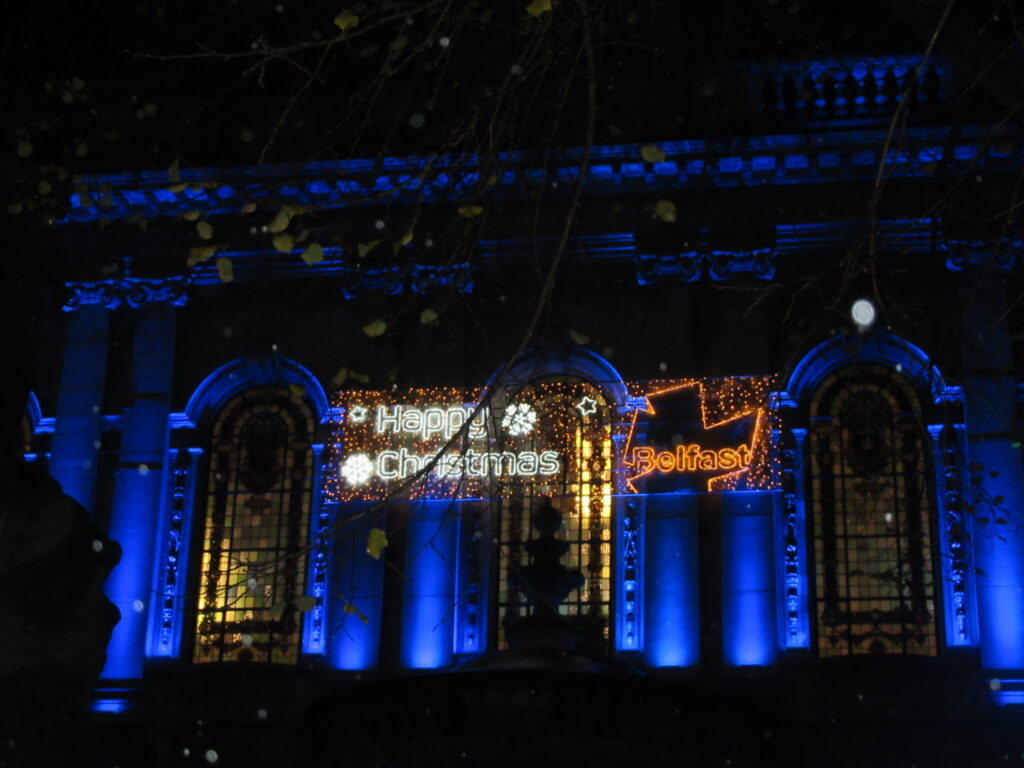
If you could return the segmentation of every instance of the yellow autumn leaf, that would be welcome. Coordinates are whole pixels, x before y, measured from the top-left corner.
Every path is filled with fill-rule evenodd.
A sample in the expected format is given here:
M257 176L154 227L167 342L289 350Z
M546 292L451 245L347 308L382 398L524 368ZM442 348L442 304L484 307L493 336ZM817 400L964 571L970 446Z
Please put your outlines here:
M174 182L180 181L179 163L177 158L174 161L168 169L167 173L169 181Z
M413 236L412 232L406 232L403 236L397 239L393 244L392 249L393 253L397 254L400 249L411 241Z
M526 8L527 13L533 17L537 17L541 14L552 10L552 0L532 0Z
M33 153L33 145L27 140L23 139L18 142L17 149L17 155L21 158L27 158Z
M433 323L437 320L439 316L437 312L431 308L427 308L421 312L420 319L421 324L426 325Z
M579 332L574 329L569 329L568 333L575 344L580 345L586 345L589 341L589 337Z
M287 211L282 208L277 214L272 222L268 226L268 231L275 234L283 232L287 227L290 221L290 216Z
M315 608L316 602L315 597L308 595L303 595L295 598L294 603L295 607L302 613L307 613Z
M307 212L307 209L300 206L295 205L286 203L282 205L282 209L291 217L295 217Z
M191 248L187 266L192 267L199 263L206 261L212 257L216 251L216 246L204 246ZM141 220L140 224L145 221Z
M168 190L173 193L176 194L185 190L189 186L184 183L179 183L168 187Z
M294 241L292 235L285 233L274 235L272 242L275 249L279 252L286 253L290 253L294 245Z
M660 148L654 145L645 145L641 150L641 155L643 160L648 163L657 163L664 162L666 158L665 152Z
M673 224L676 220L677 212L676 206L672 201L664 200L659 200L655 206L655 215L664 222Z
M365 258L368 254L380 241L372 241L368 243L359 243L357 246L358 257L361 259Z
M187 221L197 221L200 216L200 211L188 211L182 214L182 218Z
M231 282L234 278L232 261L226 257L219 257L216 262L219 276L222 282Z
M316 264L322 262L324 258L323 248L319 243L313 242L306 247L302 254L302 257L305 262L310 265Z
M483 209L481 206L475 205L468 205L466 206L462 206L457 209L458 215L471 219L478 217L482 213Z
M334 23L342 31L344 31L355 26L359 23L359 16L354 14L349 11L343 11L334 18Z
M355 381L359 383L364 383L364 384L369 382L369 376L355 371L349 371L350 377Z
M289 390L294 394L302 397L305 393L305 389L300 384L294 383L289 384Z
M347 614L355 614L363 624L367 624L369 620L367 616L357 607L352 603L350 602L346 604L344 612Z
M206 221L199 221L196 225L197 232L200 238L206 240L211 240L213 229L211 224Z
M348 372L346 368L342 366L337 372L332 379L332 385L337 387L342 385L348 377Z
M247 203L240 209L240 213L245 214L253 213L256 209L256 204L252 202Z
M379 559L384 549L388 544L385 531L375 527L371 529L367 538L367 553L375 559Z
M363 333L370 337L377 337L381 335L386 331L387 325L383 320L377 319L363 327Z

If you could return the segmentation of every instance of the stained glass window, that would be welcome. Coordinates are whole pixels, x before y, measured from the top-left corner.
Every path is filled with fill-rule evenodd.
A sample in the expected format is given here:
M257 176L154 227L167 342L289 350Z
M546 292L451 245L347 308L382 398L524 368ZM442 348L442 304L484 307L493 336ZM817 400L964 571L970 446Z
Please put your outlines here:
M212 430L200 560L193 658L194 662L243 661L294 663L299 657L301 617L294 601L303 595L313 456L311 446L315 421L302 397L286 389L266 387L247 390L225 405Z
M893 653L934 655L936 651L936 616L932 561L931 510L927 433L922 424L920 402L909 382L895 372L879 366L857 366L839 370L823 382L812 399L808 451L815 566L818 649L821 657L866 653Z
M552 438L564 460L560 473L545 480L516 480L505 492L500 509L498 595L498 648L508 647L508 629L517 619L530 615L533 609L517 582L529 559L523 543L538 535L531 523L531 517L547 498L562 515L562 529L555 536L570 544L561 562L567 569L580 571L583 585L569 594L558 610L563 615L574 618L584 631L605 641L608 637L611 582L613 483L612 408L598 388L577 379L557 378L530 383L511 401L530 403L538 415L538 429L543 430L547 447L552 447Z

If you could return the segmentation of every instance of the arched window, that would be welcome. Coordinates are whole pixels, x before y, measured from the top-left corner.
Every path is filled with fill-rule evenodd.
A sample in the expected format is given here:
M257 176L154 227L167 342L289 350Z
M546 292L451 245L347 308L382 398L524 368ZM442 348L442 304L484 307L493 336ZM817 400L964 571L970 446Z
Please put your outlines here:
M534 611L522 588L523 569L531 563L524 544L537 536L530 517L547 499L562 514L562 529L555 535L569 545L560 563L571 571L578 571L581 579L558 608L561 614L575 619L592 639L605 646L609 633L609 611L611 599L612 523L614 485L612 438L613 408L601 390L585 381L569 377L550 377L526 384L507 402L506 415L518 405L529 405L537 416L531 432L546 449L554 447L562 458L557 474L516 479L503 489L499 524L498 623L498 648L508 647L508 628Z
M922 423L920 399L907 380L889 368L875 365L858 365L837 369L820 384L811 400L808 442L808 480L814 554L817 638L820 657L867 653L935 654L937 649L935 593L932 561L931 516L932 504L927 433Z
M301 394L281 387L254 387L234 397L218 414L212 429L203 519L193 655L194 662L229 661L296 662L300 648L301 616L295 602L303 595L314 457L311 446L315 423L310 407Z

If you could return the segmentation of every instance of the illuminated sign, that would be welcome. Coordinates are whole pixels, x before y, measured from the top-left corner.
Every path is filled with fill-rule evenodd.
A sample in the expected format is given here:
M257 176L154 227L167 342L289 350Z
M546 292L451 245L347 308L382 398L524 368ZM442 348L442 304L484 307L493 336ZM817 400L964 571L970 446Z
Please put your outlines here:
M641 405L633 410L623 460L629 472L626 483L630 491L648 493L705 490L728 490L743 487L766 487L771 474L766 465L767 380L760 378L733 378L716 380L690 380L651 389L642 396ZM755 463L758 471L746 477Z
M340 500L383 498L389 495L420 497L465 496L498 491L495 485L505 481L549 478L561 472L564 463L557 448L544 444L544 421L530 402L512 402L499 411L473 403L477 393L438 389L403 393L344 392L335 461L328 488L329 495Z
M628 383L630 401L613 407L597 387L574 379L542 380L503 400L480 404L481 392L442 388L386 392L349 390L335 393L334 405L339 416L325 474L328 498L339 501L399 498L470 498L527 493L551 495L580 493L595 477L604 476L611 493L647 493L764 488L772 483L768 450L768 379L761 377Z

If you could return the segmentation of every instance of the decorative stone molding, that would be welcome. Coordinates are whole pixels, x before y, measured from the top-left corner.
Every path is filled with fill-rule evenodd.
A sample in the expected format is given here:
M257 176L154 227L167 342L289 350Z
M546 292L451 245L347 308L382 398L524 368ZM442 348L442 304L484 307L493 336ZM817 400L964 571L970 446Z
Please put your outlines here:
M748 273L760 279L771 280L775 273L775 249L756 249L747 251L690 251L677 254L652 256L641 255L634 258L638 283L642 285L652 284L663 278L670 277L685 282L697 281L705 272L712 280L723 281L741 273Z
M459 264L438 266L414 265L408 268L395 267L373 270L345 268L342 273L342 291L345 298L352 299L371 294L396 296L408 291L418 294L427 294L444 287L453 287L463 293L471 293L474 287L471 264Z
M985 264L1000 270L1007 271L1018 263L1018 257L1024 245L1020 240L985 240L981 241L947 240L939 244L946 257L946 267L952 271L961 271L970 266Z
M70 282L66 284L69 295L63 307L63 311L72 311L83 306L95 305L108 309L115 309L124 304L132 308L137 308L147 304L165 303L174 306L182 306L186 303L189 281L185 276L160 279L125 278L88 282Z

